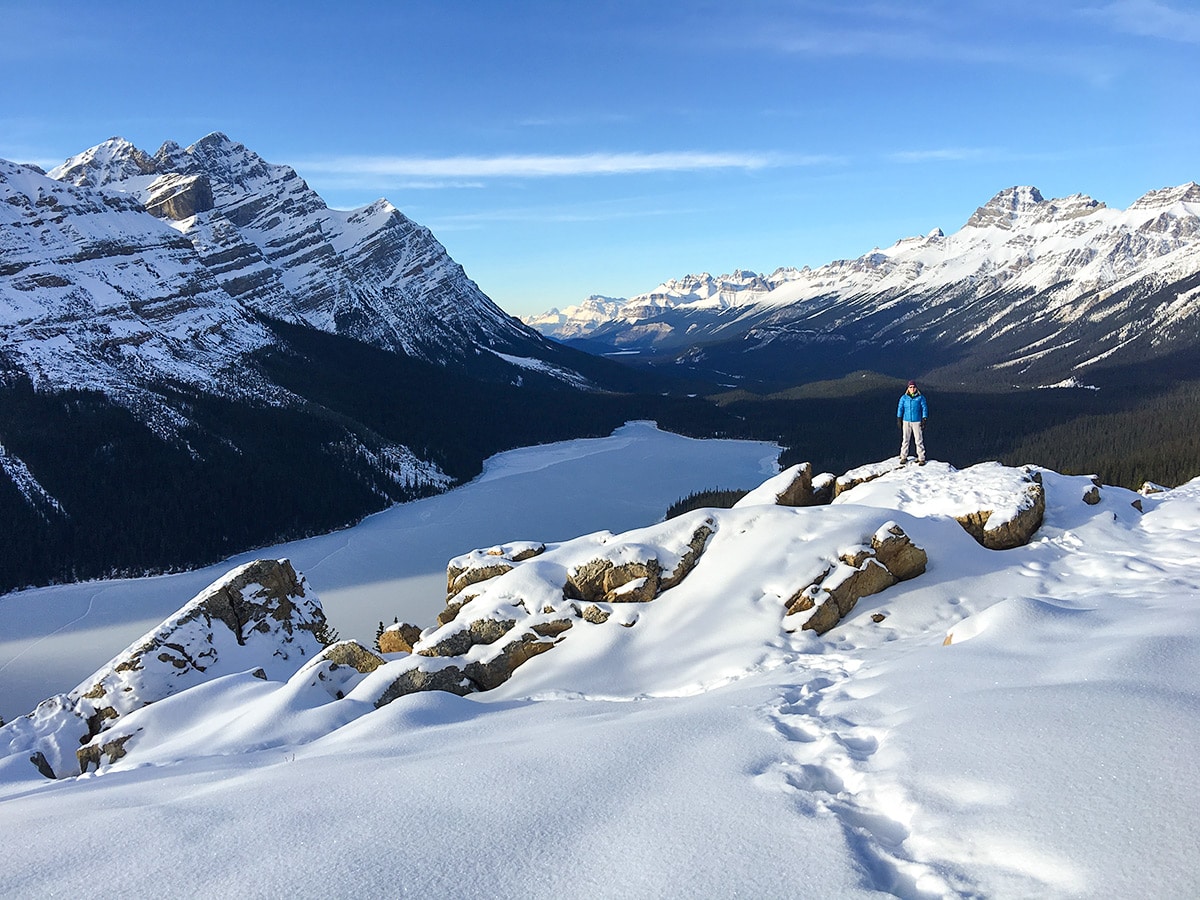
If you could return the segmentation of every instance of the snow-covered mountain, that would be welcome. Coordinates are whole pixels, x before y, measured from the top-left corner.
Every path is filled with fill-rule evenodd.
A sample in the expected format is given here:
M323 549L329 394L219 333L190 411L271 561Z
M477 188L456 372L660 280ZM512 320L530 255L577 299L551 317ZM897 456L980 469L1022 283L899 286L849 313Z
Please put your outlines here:
M355 338L382 348L441 363L466 360L484 348L519 357L547 358L557 355L518 321L498 308L465 273L428 229L413 222L384 199L352 211L331 210L291 167L268 163L248 148L216 132L185 148L168 141L152 156L117 137L71 158L47 174L53 179L135 199L148 212L165 220L191 243L200 262L227 293L254 312Z
M863 367L963 380L1026 384L1053 383L1073 376L1086 378L1098 368L1196 350L1200 308L1200 185L1190 183L1147 193L1125 210L1112 209L1082 194L1048 201L1033 187L1010 187L979 208L961 229L948 236L939 230L814 269L780 269L770 275L688 276L628 300L593 301L527 320L546 334L600 352L639 350L673 358L700 372L785 378L835 375Z
M213 134L185 149L168 142L153 156L116 137L71 158L47 174L0 160L0 361L10 374L23 373L40 389L96 389L133 407L160 383L180 383L219 394L289 403L286 392L256 376L245 357L279 341L257 319L263 316L353 338L372 346L435 363L514 380L533 370L584 387L589 379L570 368L573 357L499 309L464 272L428 230L411 221L385 200L348 212L329 209L291 168L271 164L222 134Z
M463 434L463 415L481 418L480 408L515 407L532 394L627 386L640 376L545 338L496 307L432 235L383 200L353 211L332 210L291 168L272 164L220 133L185 148L169 142L152 155L117 137L73 157L49 172L0 160L0 514L30 546L0 561L0 589L134 566L179 564L292 534L339 526L388 502L421 495L476 473L483 458L501 448L567 436L563 418L543 423L531 398L525 419L490 434ZM306 510L269 511L269 503L208 537L199 532L219 501L284 478L287 469L326 495ZM118 562L136 544L148 551ZM122 535L113 522L137 523ZM220 546L197 552L197 541Z
M700 310L716 312L761 301L777 286L797 274L796 270L781 269L769 276L738 270L729 275L715 277L707 273L670 280L649 292L630 299L615 298L593 295L577 305L525 318L525 323L558 340L585 337L613 321L622 321L634 332L641 321L651 319L673 310ZM651 332L646 335L654 342Z
M328 894L331 873L352 872L356 889L467 896L1192 897L1200 886L1194 852L1200 486L1137 493L1036 467L898 467L889 461L817 478L803 465L781 473L726 510L704 509L650 527L543 542L535 534L463 554L449 561L446 610L427 626L384 632L409 644L378 652L349 640L320 648L311 643L326 618L312 587L284 561L267 560L233 570L74 689L0 728L0 829L12 851L0 871L0 893L24 896L86 889L98 877L139 893L162 886L163 865L130 866L126 849L166 862L189 893L270 884L268 892L304 896ZM448 866L434 851L470 834L470 848ZM989 549L989 535L1005 531L1007 549ZM79 834L117 835L106 842L77 840Z
M151 382L171 379L221 392L255 391L255 384L246 384L240 361L272 340L264 327L226 292L186 239L167 223L149 215L135 197L74 186L48 178L31 169L0 160L0 359L7 374L24 373L38 390L95 389L136 403Z

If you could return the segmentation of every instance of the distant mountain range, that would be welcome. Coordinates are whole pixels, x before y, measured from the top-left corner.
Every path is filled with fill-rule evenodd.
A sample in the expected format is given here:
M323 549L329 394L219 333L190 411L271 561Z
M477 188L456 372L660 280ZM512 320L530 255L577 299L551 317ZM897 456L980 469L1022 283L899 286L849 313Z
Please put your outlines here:
M766 276L740 270L726 276L690 275L629 299L592 296L580 304L525 319L545 335L598 354L621 354L628 360L664 366L729 385L783 385L838 376L860 369L974 385L1032 386L1097 379L1105 369L1196 351L1200 340L1200 185L1191 183L1149 192L1122 212L1081 194L1047 201L1034 187L1010 187L979 208L959 231L903 239L888 248L811 269L781 268Z
M622 421L614 408L601 416L592 408L604 392L646 385L645 376L549 340L495 306L430 233L383 200L353 211L331 210L291 167L274 165L220 133L185 148L168 142L152 155L117 137L73 157L49 172L0 160L0 522L13 540L0 562L0 590L25 583L193 562L284 537L337 527L388 503L436 491L477 473L484 457L503 448L609 430Z

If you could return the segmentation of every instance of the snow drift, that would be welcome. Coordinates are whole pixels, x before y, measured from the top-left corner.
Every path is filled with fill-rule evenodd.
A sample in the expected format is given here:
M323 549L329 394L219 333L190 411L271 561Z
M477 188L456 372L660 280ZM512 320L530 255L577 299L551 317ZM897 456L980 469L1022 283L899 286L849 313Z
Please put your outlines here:
M789 469L731 510L704 510L620 534L600 532L560 542L517 540L462 554L448 562L446 608L436 623L392 631L411 648L383 654L349 641L279 661L280 632L260 646L276 669L248 659L121 715L105 734L123 738L122 755L100 759L98 773L50 782L29 765L31 725L23 718L0 729L2 830L23 836L19 857L0 877L3 893L82 885L84 877L49 865L61 852L65 809L76 827L101 827L111 807L153 801L158 813L123 824L123 837L178 853L184 840L154 825L202 808L215 842L236 848L237 875L190 860L181 864L190 892L256 884L307 896L327 890L331 865L363 889L465 895L731 896L1192 896L1200 885L1192 838L1200 794L1186 773L1198 762L1200 613L1200 482L1144 495L1045 470L985 464L960 471L935 461L923 468L878 464L835 479ZM870 579L827 629L814 624L829 596L876 568L892 577ZM833 502L780 507L792 481L837 482ZM1024 542L991 550L985 533L1023 521ZM114 873L118 854L88 852L87 878ZM452 865L429 848L470 844ZM280 831L296 837L294 848L268 853ZM523 862L532 846L545 851L537 873ZM326 848L321 860L295 852L301 844ZM132 880L153 884L157 865Z

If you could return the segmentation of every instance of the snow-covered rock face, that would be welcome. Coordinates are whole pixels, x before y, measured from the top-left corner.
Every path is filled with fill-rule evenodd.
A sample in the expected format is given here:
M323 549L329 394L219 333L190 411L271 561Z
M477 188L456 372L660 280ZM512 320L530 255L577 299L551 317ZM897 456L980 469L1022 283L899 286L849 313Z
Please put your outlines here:
M326 621L320 602L287 560L261 560L240 566L199 594L170 618L138 640L68 694L45 700L34 712L5 726L1 733L10 753L28 753L43 772L57 778L113 761L128 752L126 745L136 730L115 729L124 717L142 708L222 676L245 672L262 679L285 679L322 650Z
M223 134L214 133L186 148L168 141L153 157L118 138L71 158L48 174L53 178L131 196L153 213L171 219L219 284L249 308L278 318L353 337L376 346L439 362L468 356L478 345L530 355L541 339L495 306L469 278L427 229L412 222L385 200L348 212L330 209L291 167L271 164Z
M244 356L268 343L267 331L237 306L178 232L152 216L132 197L65 184L0 160L0 354L42 389L90 388L125 397L135 406L152 382L169 379L223 394L239 394L255 388L253 380L234 370Z
M867 354L857 367L885 364L891 352L906 361L916 340L929 351L923 365L936 372L940 355L956 360L955 377L987 371L986 377L1046 383L1071 376L1074 370L1104 361L1139 360L1183 345L1192 346L1200 314L1200 186L1189 184L1150 192L1122 212L1082 194L1048 200L1033 186L1006 188L977 210L959 231L946 236L940 229L814 269L780 269L770 275L687 276L625 301L610 298L525 320L555 339L587 339L591 348L685 350L703 345L711 359L715 340L730 344L718 368L737 373L738 355L786 345L793 353L837 340L847 357L858 349ZM701 362L699 350L682 357L688 364Z
M1028 543L1042 523L1045 510L1045 493L1039 473L1034 469L1006 467L994 462L982 463L960 471L946 464L934 462L926 469L906 469L894 460L855 468L836 479L833 502L875 506L906 511L917 508L954 518L977 542L988 549L1007 550Z

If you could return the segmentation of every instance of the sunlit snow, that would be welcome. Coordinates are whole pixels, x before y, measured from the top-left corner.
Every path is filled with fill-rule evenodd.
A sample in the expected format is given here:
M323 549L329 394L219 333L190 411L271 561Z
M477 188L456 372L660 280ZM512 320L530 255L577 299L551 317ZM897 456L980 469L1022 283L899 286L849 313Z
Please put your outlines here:
M596 552L613 558L657 547L670 568L682 536L706 520L714 531L692 574L647 604L612 603L608 621L579 623L496 690L467 696L418 692L375 710L369 697L407 654L348 682L344 700L314 688L307 669L283 681L232 673L128 714L132 753L97 773L51 782L20 758L0 767L1 896L75 895L114 885L132 895L543 897L1195 897L1200 891L1195 841L1200 792L1192 775L1200 756L1200 482L1144 495L1041 469L1046 518L1028 545L999 552L981 547L953 518L1029 483L1026 474L990 463L960 471L936 460L923 467L880 464L828 506L788 508L750 502L660 523L636 498L649 471L666 480L699 460L692 443L635 425L604 441L561 444L503 455L471 486L379 516L339 536L282 548L305 574L333 621L424 532L446 530L464 542L429 567L545 545L545 553L480 586L481 610L518 590L545 590L548 578ZM929 554L925 573L860 600L843 622L822 636L786 627L781 600L828 560L887 525L897 525ZM154 579L156 606L128 583L111 587L148 616L183 605L194 581ZM712 476L760 470L764 446L716 446ZM41 658L45 677L91 634L67 630ZM23 612L80 602L65 588L16 596ZM596 505L590 533L570 530L561 513L576 502ZM394 588L372 594L372 618L388 618L398 605ZM10 596L0 601L0 625L13 625ZM422 607L429 625L439 602Z

